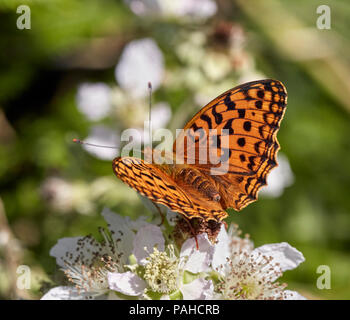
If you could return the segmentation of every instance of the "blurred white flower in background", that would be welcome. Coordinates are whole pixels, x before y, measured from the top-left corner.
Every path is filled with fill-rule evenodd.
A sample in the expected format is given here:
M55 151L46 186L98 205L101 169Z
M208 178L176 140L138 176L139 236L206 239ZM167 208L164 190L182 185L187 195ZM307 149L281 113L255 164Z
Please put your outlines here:
M44 181L40 188L41 194L45 201L56 211L64 213L68 212L73 209L73 188L72 184L59 177L47 177Z
M152 106L151 113L152 138L154 140L154 131L158 129L162 129L166 127L170 119L172 114L171 109L169 104L165 102L160 102ZM148 114L144 113L145 115L143 120L147 122L147 126L145 122L143 127L136 126L135 130L139 133L133 137L134 141L141 144L146 144L146 145L150 143L150 137L148 123Z
M188 32L184 34L180 33L179 37L182 41L178 41L174 49L177 55L181 61L193 67L199 67L203 66L203 59L206 53L205 46L207 40L205 34L202 32L194 32L188 33Z
M45 179L41 185L40 190L41 195L44 201L46 201L47 205L56 211L62 214L68 213L74 210L82 214L91 214L95 207L92 201L90 201L94 198L90 195L90 186L80 181L70 181L54 176L50 176Z
M151 112L151 116L152 128L153 130L163 128L165 128L171 118L172 112L169 104L165 102L159 102L152 107Z
M160 85L164 75L164 61L163 54L154 40L149 38L137 40L132 41L126 45L123 51L115 70L115 74L117 81L121 88L129 93L132 97L146 97L149 93L148 86L148 82L152 82L152 87L155 91Z
M77 94L76 99L78 110L84 114L89 120L93 121L97 121L107 116L111 109L111 90L109 86L104 83L98 82L100 83L84 83L79 86Z
M218 96L218 92L224 92L230 89L236 85L236 82L232 81L232 79L225 79L213 84L211 83L206 83L201 87L194 93L194 100L197 105L201 107L205 106L208 103Z
M255 70L246 70L239 78L238 83L242 83L242 84L247 82L260 80L263 79L268 78L264 74Z
M206 19L214 15L217 11L217 6L215 1L211 0L145 0L124 0L129 6L132 11L137 15L161 15L165 16L186 17Z
M116 147L114 148L109 148L95 147L84 144L83 148L91 154L98 158L102 160L113 160L119 153L119 149L114 149L119 147L120 143L119 135L113 130L105 126L101 125L96 125L91 128L89 136L83 140L88 143L100 145L105 146Z
M285 188L289 187L293 184L295 179L287 157L280 152L277 157L278 166L273 169L268 176L267 181L267 186L264 186L261 190L260 195L276 198L281 196L283 193Z
M160 9L159 1L157 0L125 0L125 3L129 6L133 13L137 15L158 14L161 12Z
M226 54L218 52L209 52L209 53L205 55L202 64L203 69L206 75L209 79L214 81L218 81L225 77L227 75L232 71L230 59L229 58Z

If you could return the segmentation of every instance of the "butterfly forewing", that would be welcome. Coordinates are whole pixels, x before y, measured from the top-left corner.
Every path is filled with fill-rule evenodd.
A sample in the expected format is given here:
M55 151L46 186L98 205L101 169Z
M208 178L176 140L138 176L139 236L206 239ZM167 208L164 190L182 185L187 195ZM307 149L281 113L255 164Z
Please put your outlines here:
M222 198L221 203L224 209L232 207L238 211L257 198L257 194L260 188L266 184L266 178L271 169L277 165L276 156L279 146L276 135L285 111L287 100L287 93L283 84L276 80L267 79L259 81L255 81L244 84L227 91L212 101L198 112L183 128L195 132L204 130L207 134L207 159L210 159L210 153L218 153L216 149L210 146L216 145L221 147L221 152L226 151L227 157L222 160L227 161L228 165L223 167L225 171L214 177L220 189ZM183 139L174 143L173 150L184 157L196 167L204 172L210 173L215 164L201 164L197 159L191 159L190 154L202 154L198 152L193 152L192 148L198 150L203 146L199 138L184 137L180 135L178 139ZM218 131L214 139L219 140L228 133L228 142L224 147L221 142L215 144L210 133L214 130Z

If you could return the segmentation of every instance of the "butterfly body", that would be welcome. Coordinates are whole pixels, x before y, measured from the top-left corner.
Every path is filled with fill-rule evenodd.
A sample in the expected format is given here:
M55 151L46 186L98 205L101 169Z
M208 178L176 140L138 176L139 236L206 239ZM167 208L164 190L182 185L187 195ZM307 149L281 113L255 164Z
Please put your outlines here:
M165 158L172 160L163 164L149 163L141 159L130 157L119 157L113 160L113 170L117 177L134 189L154 202L166 205L172 210L178 212L188 219L199 218L209 221L213 220L219 222L227 216L226 208L232 208L238 211L257 199L257 194L260 188L265 185L268 173L277 165L276 156L279 146L276 136L279 126L284 114L287 100L287 93L283 84L277 80L267 79L247 83L229 90L219 96L204 107L186 124L184 133L179 135L174 144L172 153L166 154ZM156 158L160 156L159 151L154 150L150 153Z
M175 176L175 180L179 183L182 182L195 189L196 189L210 200L218 202L221 198L221 197L215 182L211 177L206 175L197 169L188 166L180 169Z

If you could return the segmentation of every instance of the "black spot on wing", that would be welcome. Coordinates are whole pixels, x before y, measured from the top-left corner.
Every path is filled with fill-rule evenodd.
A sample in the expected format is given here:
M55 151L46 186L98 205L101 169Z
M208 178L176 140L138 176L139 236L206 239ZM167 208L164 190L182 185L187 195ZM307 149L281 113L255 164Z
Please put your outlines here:
M215 119L215 123L218 125L222 123L223 118L222 114L218 113L217 114L216 108L217 104L213 106L212 109L212 113Z
M228 93L225 98L224 101L225 104L227 108L227 112L229 110L235 110L236 106L235 102L230 99L231 93Z
M231 135L234 134L234 129L232 128L232 124L234 119L229 119L225 124L223 128L223 129L227 129L229 130L229 134Z
M210 129L212 128L212 126L211 118L210 117L204 114L203 113L200 117L200 119L201 119L206 122L207 122L209 130Z

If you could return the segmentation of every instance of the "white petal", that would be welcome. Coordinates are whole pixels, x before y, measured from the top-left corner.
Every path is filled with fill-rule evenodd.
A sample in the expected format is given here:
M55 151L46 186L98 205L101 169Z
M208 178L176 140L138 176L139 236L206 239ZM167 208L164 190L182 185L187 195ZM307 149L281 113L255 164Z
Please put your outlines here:
M146 39L135 40L126 45L123 51L115 71L116 78L121 88L128 92L135 97L144 97L148 95L148 82L151 82L154 90L160 86L164 73L164 65L162 53L153 39L145 38Z
M214 246L208 239L207 234L200 234L197 238L199 248L197 251L195 239L193 238L186 240L181 249L180 258L189 257L185 264L184 269L194 273L204 272L204 271L208 270L210 265L212 261L214 250Z
M280 268L282 272L296 268L299 264L305 261L303 254L299 251L285 242L281 242L283 243L268 244L257 248L253 250L252 255L256 255L260 254L273 257L272 263L271 267L276 263L278 263Z
M303 296L298 293L299 292L289 290L285 290L284 292L285 296L284 300L308 300Z
M132 11L137 15L143 15L159 13L160 11L158 0L124 0L129 6Z
M116 157L118 153L118 149L114 149L119 147L119 142L120 140L118 136L115 131L105 126L101 125L96 125L91 128L89 135L84 141L88 143L107 146L116 147L114 148L102 148L91 146L84 144L82 145L85 150L94 156L100 159L105 160L111 160Z
M86 296L83 295L77 292L79 291L74 287L64 286L61 286L50 289L41 299L42 300L77 300L86 299Z
M109 86L104 83L84 83L79 86L76 99L78 108L89 120L97 121L107 116L110 110L111 106L111 90Z
M123 254L125 260L132 252L133 246L133 242L135 235L133 231L131 230L130 226L129 217L123 217L113 212L107 208L104 208L102 214L108 225L108 229L109 229L114 239L117 240L118 247ZM126 263L126 261L123 262Z
M210 17L216 13L217 7L215 1L209 0L179 0L175 1L171 0L163 0L159 2L160 7L163 15L175 16L180 17L187 16L193 18L202 18L204 19Z
M95 252L97 248L94 244L96 242L91 242L85 237L72 237L70 238L65 238L59 239L56 245L50 249L50 255L56 258L56 262L59 266L63 267L67 266L66 265L65 261L71 262L74 264L76 257L83 251L77 249L78 247L83 249L84 262L91 261L89 260L93 259L92 252ZM83 246L78 244L78 242L83 242Z
M138 219L134 220L128 219L127 222L129 226L135 233L140 229L150 224L150 223L146 221L147 219L148 218L144 216L140 216Z
M172 112L171 113L171 108L169 104L165 102L159 102L152 107L151 112L151 120L152 128L153 130L161 128L164 128L168 123L171 118Z
M224 266L227 262L226 258L230 257L230 251L229 244L230 240L227 232L225 228L224 224L222 224L220 231L217 237L217 242L215 246L212 263L212 267L215 271L218 267L218 271L222 270L219 266Z
M59 177L52 176L47 178L46 178L41 186L41 191L43 196L50 206L51 206L57 211L64 213L71 211L74 203L74 194L75 190L72 184Z
M180 289L183 295L183 299L186 300L208 300L212 299L214 292L214 287L212 281L208 281L202 278L198 278L191 282L192 283L182 285Z
M146 287L146 283L139 277L135 274L129 271L128 272L122 273L108 273L108 277L109 289L114 290L126 295L132 296L136 296L141 295Z
M156 246L159 251L164 251L164 247L165 241L161 229L157 226L149 224L140 229L137 233L134 240L133 244L134 250L133 248L133 253L137 260L139 264L143 265L147 262L146 258L149 254L153 252L153 248Z
M260 194L264 196L275 198L280 197L283 193L285 188L291 186L294 182L294 176L287 157L280 153L279 153L277 157L278 162L278 166L272 170L267 179L267 186L263 187Z
M124 0L129 6L132 11L137 15L152 15L171 16L181 18L181 17L198 18L203 19L208 18L212 16L216 13L217 9L216 1L210 0L170 0Z
M115 237L120 238L121 234L120 231L124 234L123 238L127 241L132 242L137 231L142 227L150 224L146 221L147 217L141 216L135 220L131 220L130 217L126 217L119 215L107 208L104 208L102 214L111 229L109 230L116 234L120 234Z

